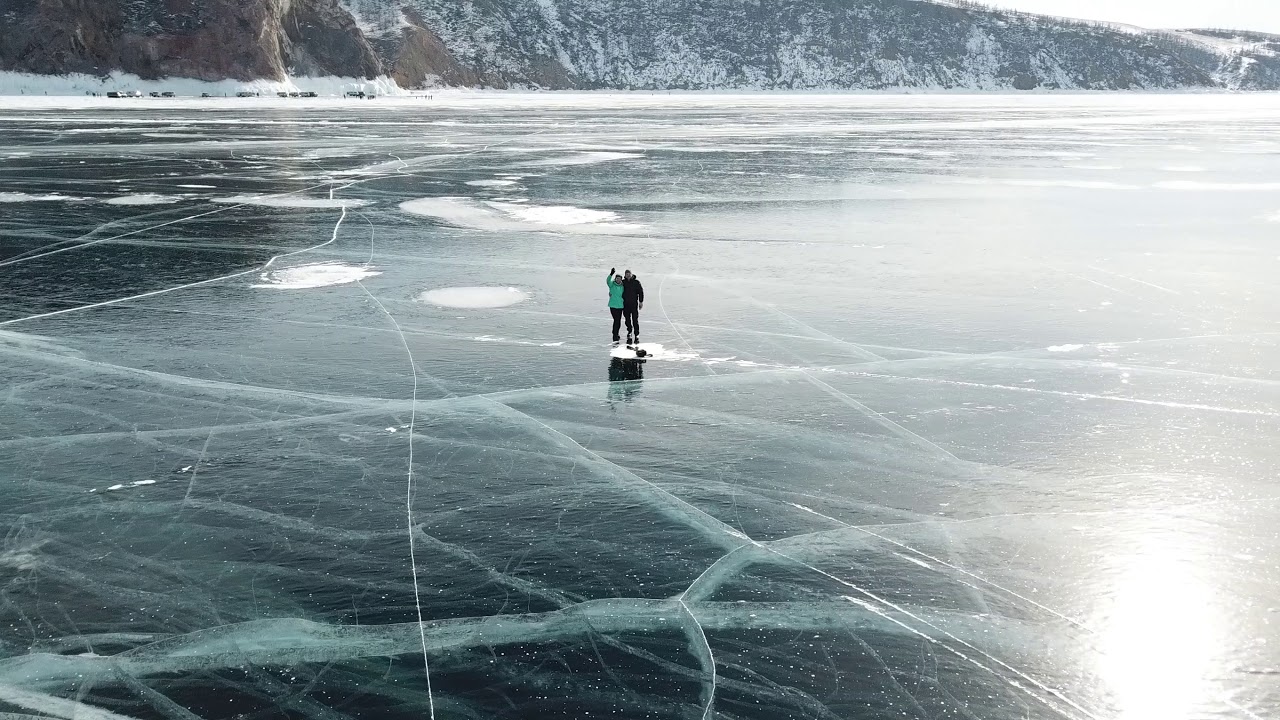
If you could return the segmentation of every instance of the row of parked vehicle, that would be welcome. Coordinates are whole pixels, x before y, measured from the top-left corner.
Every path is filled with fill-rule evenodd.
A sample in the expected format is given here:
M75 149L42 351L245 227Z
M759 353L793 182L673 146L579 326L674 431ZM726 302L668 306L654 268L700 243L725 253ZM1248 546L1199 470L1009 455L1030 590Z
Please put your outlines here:
M282 98L300 98L311 98L318 97L317 93L309 91L298 91L290 92L280 91L275 94ZM260 97L261 93L249 91L241 91L237 93L237 97ZM209 97L207 93L201 97Z
M109 98L140 98L144 95L139 91L110 91L105 94ZM153 92L148 94L152 97L175 97L175 92Z
M282 98L317 98L318 93L310 91L298 91L290 92L280 91L275 94ZM110 91L105 94L109 98L141 98L145 96L139 91ZM172 98L177 96L173 91L158 92L153 90L148 96L155 98ZM261 93L250 91L238 91L235 96L242 98L260 97ZM347 92L347 97L374 97L361 92ZM206 98L217 97L213 93L203 92L199 97Z

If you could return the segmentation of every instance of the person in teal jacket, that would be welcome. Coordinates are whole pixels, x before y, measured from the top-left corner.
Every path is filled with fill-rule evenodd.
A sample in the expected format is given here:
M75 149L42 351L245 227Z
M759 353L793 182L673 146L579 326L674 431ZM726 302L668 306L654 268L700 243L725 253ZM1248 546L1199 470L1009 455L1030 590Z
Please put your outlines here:
M606 280L610 295L608 305L613 318L612 337L614 343L620 342L619 333L623 317L624 302L623 298L624 286L624 277L616 274L616 268L611 268Z

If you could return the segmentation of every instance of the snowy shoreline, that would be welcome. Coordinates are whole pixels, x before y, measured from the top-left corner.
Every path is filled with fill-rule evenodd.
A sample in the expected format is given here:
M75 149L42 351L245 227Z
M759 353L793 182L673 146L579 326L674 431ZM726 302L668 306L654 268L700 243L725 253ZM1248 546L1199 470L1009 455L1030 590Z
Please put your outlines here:
M1279 91L1247 91L1207 87L1106 90L1034 88L1028 91L1005 88L953 87L831 88L785 89L737 88L700 89L574 89L552 90L528 87L504 89L460 87L453 86L421 90L409 90L398 86L392 78L385 76L373 79L346 77L291 77L284 80L237 80L207 81L180 77L146 80L132 74L115 72L104 78L81 74L47 75L0 71L0 96L66 98L97 97L114 102L123 102L140 98L106 98L108 92L141 92L144 100L155 100L148 93L172 92L178 98L249 100L278 99L277 93L313 92L322 97L344 97L347 92L360 92L381 97L421 98L427 95L571 95L684 96L767 95L820 96L843 95L1135 95L1272 94ZM236 97L239 92L254 92L256 97ZM287 98L291 100L304 100L308 98ZM200 98L206 92L210 97Z
M235 97L238 92L252 92L275 98L277 92L313 92L325 96L341 96L348 92L355 91L379 95L407 95L389 76L372 79L349 77L292 77L281 80L262 79L249 81L235 80L209 81L178 77L149 80L127 73L114 72L104 77L81 74L47 75L1 71L0 76L0 96L53 97L92 97L94 93L105 99L106 93L139 91L146 97L150 92L172 92L181 97L198 97L207 92L212 98Z

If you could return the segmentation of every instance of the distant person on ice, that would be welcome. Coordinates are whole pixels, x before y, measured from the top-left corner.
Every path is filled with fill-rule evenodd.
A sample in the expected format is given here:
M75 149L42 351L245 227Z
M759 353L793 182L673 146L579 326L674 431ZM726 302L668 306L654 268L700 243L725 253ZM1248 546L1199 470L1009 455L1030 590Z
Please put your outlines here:
M644 294L643 288L638 278L629 269L624 271L623 290L623 315L627 329L627 346L632 344L632 338L634 334L634 343L638 345L640 341L638 314L639 310L643 308Z

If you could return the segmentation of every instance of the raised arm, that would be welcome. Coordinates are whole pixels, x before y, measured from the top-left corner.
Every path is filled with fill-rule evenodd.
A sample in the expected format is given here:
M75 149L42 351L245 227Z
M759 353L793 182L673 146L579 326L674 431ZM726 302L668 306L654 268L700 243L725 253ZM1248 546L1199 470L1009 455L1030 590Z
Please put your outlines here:
M606 278L606 285L609 286L612 284L612 280L614 275L616 271L616 268L611 268Z

